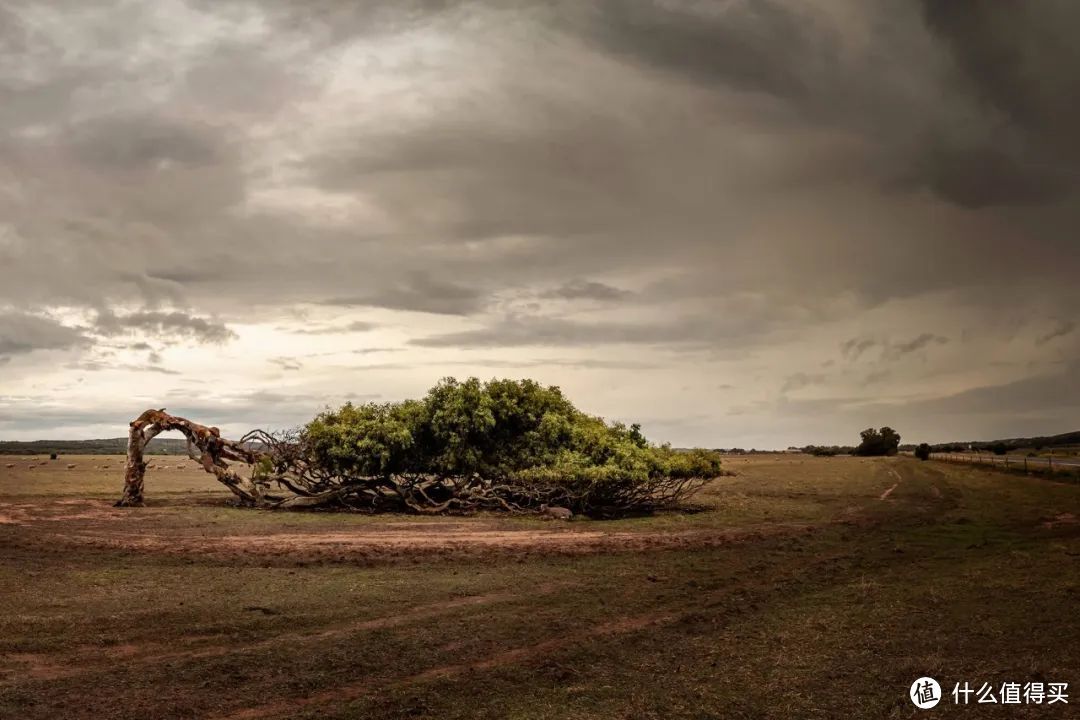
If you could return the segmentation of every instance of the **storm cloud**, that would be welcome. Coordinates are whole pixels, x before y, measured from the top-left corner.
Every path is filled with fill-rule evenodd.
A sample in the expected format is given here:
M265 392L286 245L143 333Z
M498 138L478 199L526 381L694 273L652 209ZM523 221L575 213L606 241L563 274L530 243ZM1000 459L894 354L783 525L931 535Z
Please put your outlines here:
M0 313L0 357L6 357L17 354L26 354L41 350L60 350L72 348L87 343L87 338L77 330L66 326L48 317L15 312Z
M221 423L260 425L258 392L289 393L288 412L350 392L391 398L417 394L445 373L519 371L561 386L589 411L622 419L648 418L661 438L685 444L767 446L852 440L865 411L887 425L890 411L956 407L950 434L974 438L984 409L968 398L980 388L1022 388L998 395L1003 413L1016 406L1014 436L1067 414L1061 397L1036 419L1017 396L1080 357L1078 259L1074 230L1080 221L1080 52L1071 37L1080 9L1068 0L1006 5L988 0L722 0L308 2L165 0L156 3L8 1L0 9L0 384L11 411L5 434L49 434L48 416L70 435L104 398L129 393L133 414L172 391L247 397L193 408L226 414ZM395 363L357 367L365 351L394 351ZM56 411L20 428L17 417L35 405ZM807 404L830 414L806 425Z
M943 345L949 342L948 338L935 335L931 333L923 333L918 336L909 340L891 344L887 347L886 356L893 360L899 359L907 355L918 352L934 345Z
M235 337L235 333L222 323L207 318L190 315L184 312L139 311L126 314L116 314L112 312L99 312L92 327L96 333L106 336L113 336L131 332L141 332L149 336L165 338L190 338L202 343L211 343L222 344Z

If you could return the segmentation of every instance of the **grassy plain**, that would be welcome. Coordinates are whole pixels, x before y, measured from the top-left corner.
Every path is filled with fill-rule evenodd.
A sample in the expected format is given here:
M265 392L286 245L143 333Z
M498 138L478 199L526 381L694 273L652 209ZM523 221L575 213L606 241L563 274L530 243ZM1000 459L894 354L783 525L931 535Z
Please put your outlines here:
M931 712L937 717L1065 717L1080 699L1080 524L1080 486L930 461L780 455L729 458L725 468L736 471L697 497L698 512L612 521L554 522L486 515L465 518L276 513L231 508L228 493L189 461L160 458L147 479L148 508L119 510L109 505L122 488L122 457L66 457L53 462L6 457L0 468L0 717L35 718L634 718L908 718L922 714L907 701L908 686L920 675L934 676L948 692L955 682L1070 682L1071 706L953 706L950 698Z

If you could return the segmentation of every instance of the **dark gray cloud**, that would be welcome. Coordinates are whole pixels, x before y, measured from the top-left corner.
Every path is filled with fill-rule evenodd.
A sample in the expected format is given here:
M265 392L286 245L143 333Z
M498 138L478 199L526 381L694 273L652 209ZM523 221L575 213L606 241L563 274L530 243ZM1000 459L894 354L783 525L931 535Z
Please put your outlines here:
M601 282L575 279L555 288L541 292L540 298L551 299L612 301L623 299L633 295L630 292Z
M949 342L948 338L929 333L923 333L909 340L888 344L884 354L885 358L892 360L897 360L903 357L935 345L943 345Z
M365 348L354 349L350 351L354 354L365 355L378 353L397 352L402 352L404 348L392 347L369 347Z
M293 357L275 357L269 359L269 362L274 365L285 371L298 371L303 369L303 365L300 361Z
M596 3L587 30L620 57L652 64L678 74L688 74L704 82L728 85L745 90L762 92L783 97L803 96L810 91L810 74L817 68L795 61L812 54L819 56L821 64L836 67L836 46L827 44L828 37L816 27L807 28L807 15L790 6L769 0L752 3L727 3L723 6L708 2L621 2L617 0L602 0ZM784 47L785 53L776 53L778 47Z
M84 360L69 364L68 368L75 370L91 372L114 371L155 373L165 375L181 375L178 371L160 366L160 358L150 360L149 364L140 365L128 363L120 363L97 360Z
M221 344L236 338L236 334L224 324L215 320L188 314L180 311L163 312L159 311L141 311L123 314L117 314L110 311L99 311L93 325L94 332L107 337L133 332L143 333L166 339L189 339L204 343Z
M102 169L141 173L176 164L190 166L203 166L220 163L226 159L220 131L201 127L196 123L182 123L178 120L153 117L124 116L76 126L73 135L66 140L71 144L75 158L86 165Z
M785 379L780 391L782 395L808 387L822 384L826 381L827 376L823 374L809 374L801 372L789 376Z
M592 358L559 358L546 357L527 360L510 360L490 358L486 359L445 361L430 363L434 365L450 365L483 369L528 369L553 367L565 368L615 370L649 370L664 367L660 364L631 360L606 359Z
M992 205L1010 205L1039 204L1063 196L1068 185L1075 181L1072 171L1041 164L1029 155L1026 146L1008 138L1002 138L1000 147L987 144L966 147L935 140L928 144L928 151L919 168L926 177L928 186L935 192L961 205L974 208Z
M845 341L840 345L842 358L853 363L865 357L868 352L876 348L880 351L871 360L894 362L925 349L937 345L944 345L950 343L948 338L932 333L922 333L907 340L899 341L869 337L856 337Z
M1023 413L1052 411L1061 408L1080 409L1080 364L1073 362L1061 372L1039 375L1001 384L981 386L943 397L928 399L908 404L909 410L921 413L942 413L956 415L974 415L978 414L1001 415L1011 412Z
M146 273L146 279L152 282L159 281L181 285L189 285L204 282L209 282L224 279L228 273L224 269L212 267L193 267L186 268L181 267L165 268Z
M844 358L850 361L856 361L868 350L880 344L879 341L872 338L852 338L841 344L841 351Z
M1059 198L1077 182L1075 125L1080 118L1080 82L1076 71L1080 56L1068 34L1080 19L1076 4L1060 0L1014 8L987 0L922 0L923 18L917 18L917 3L866 2L861 9L838 3L831 14L812 4L771 0L756 2L625 2L610 0L594 4L590 33L618 55L711 85L768 95L797 110L804 121L852 128L863 132L886 131L879 141L901 143L904 128L892 124L884 112L899 111L922 135L911 165L882 175L924 186L946 199L967 207L1040 203ZM924 82L939 82L946 95L924 123L902 107L905 77L882 65L883 58L905 56L907 70L924 69ZM873 23L874 43L893 52L853 58L852 41L862 41L860 21Z
M483 328L434 335L413 339L410 344L421 347L438 348L458 347L465 348L481 348L539 346L570 346L585 347L611 344L672 346L705 348L714 346L724 338L737 340L753 333L752 325L759 318L713 317L689 315L654 321L592 321L532 315L509 315L501 318Z
M37 350L65 350L88 344L88 339L77 329L66 326L48 317L16 312L0 312L0 357L30 353Z
M1036 345L1044 345L1058 338L1065 337L1074 331L1077 326L1074 320L1063 320L1058 322L1055 328L1048 333L1037 338Z
M376 307L397 310L453 315L467 315L482 309L485 294L482 290L448 281L426 272L409 273L402 281L370 294L336 297L323 300L321 304L346 307Z
M344 325L308 326L297 328L287 328L286 331L298 334L317 335L333 335L366 332L379 326L375 323L364 321L354 321Z
M863 386L871 386L886 380L892 377L892 371L888 370L882 370L876 371L867 374L863 381Z
M1080 7L1067 0L1056 0L1013 7L986 0L923 0L927 26L946 46L964 82L963 88L975 94L998 126L983 144L949 150L939 157L938 187L964 204L976 207L989 204L1040 203L1062 197L1077 186L1080 143L1074 129L1080 122L1080 50L1072 39L1072 30L1080 20Z
M914 5L878 2L821 6L774 0L759 3L621 2L486 5L482 3L364 3L362 9L326 2L320 12L268 3L194 3L182 17L124 7L123 21L161 38L163 51L140 66L120 62L128 46L147 51L105 20L116 15L106 3L86 30L90 60L80 70L87 96L124 91L129 103L49 107L38 119L57 131L11 137L0 151L20 177L51 192L55 208L13 207L19 237L40 246L10 290L24 300L115 298L197 305L224 291L247 302L264 302L268 279L281 302L330 298L348 304L451 314L479 313L487 293L524 284L541 286L594 269L633 270L658 260L705 275L721 262L732 269L726 284L692 283L706 298L776 280L796 294L822 273L852 284L871 301L957 282L990 281L1009 265L998 240L950 230L947 244L918 229L900 240L876 231L872 221L893 225L887 208L855 227L850 217L763 228L750 218L784 214L770 204L793 188L859 185L913 190L936 185L932 175L974 163L968 175L988 179L983 150L1005 147L978 125L981 109L965 89L950 36ZM454 49L383 68L379 76L404 95L437 101L437 112L376 113L298 117L252 138L251 121L317 98L345 96L350 90L326 87L306 69L329 43L338 52L434 36L471 47L464 59ZM284 169L342 197L360 196L394 227L320 224L318 203L301 213L242 206ZM27 16L10 34L36 47L37 90L68 81L72 68L53 66L48 23ZM546 78L531 72L534 53L549 56L579 72ZM736 140L743 127L780 141L777 158ZM458 61L481 61L472 86L455 88ZM317 130L320 117L335 128L286 148L299 130ZM164 48L185 38L187 21L194 50L169 58ZM251 19L265 24L275 43L244 36ZM755 244L764 256L789 257L791 264L757 263L746 254ZM44 294L49 278L77 274L85 278ZM941 253L940 272L916 261L925 249ZM1002 260L965 265L952 262L974 252ZM270 170L257 160L271 150L284 154ZM846 238L802 242L803 232ZM821 208L849 198L807 198ZM943 152L960 154L923 169Z

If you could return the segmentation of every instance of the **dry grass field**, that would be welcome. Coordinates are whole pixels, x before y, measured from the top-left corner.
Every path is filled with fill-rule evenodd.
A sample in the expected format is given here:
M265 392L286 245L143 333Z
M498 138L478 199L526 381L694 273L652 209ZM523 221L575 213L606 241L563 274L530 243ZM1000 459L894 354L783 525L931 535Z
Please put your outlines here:
M148 508L113 509L122 484L122 457L0 458L0 718L36 718L516 718L906 718L922 714L907 699L908 686L920 675L934 676L948 692L955 682L1066 682L1080 694L1080 486L913 459L816 458L779 454L727 460L737 475L719 480L697 498L696 512L610 521L551 522L498 516L420 517L265 512L231 508L227 491L188 460L156 457L147 479ZM929 713L947 717L1066 717L1080 696L1069 706L957 707L945 702Z

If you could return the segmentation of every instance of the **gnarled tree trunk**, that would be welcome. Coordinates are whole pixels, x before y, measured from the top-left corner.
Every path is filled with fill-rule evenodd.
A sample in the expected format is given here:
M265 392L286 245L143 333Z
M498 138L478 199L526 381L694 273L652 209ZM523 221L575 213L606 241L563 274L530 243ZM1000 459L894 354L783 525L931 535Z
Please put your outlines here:
M227 460L243 462L253 466L260 459L261 453L245 448L242 444L223 439L218 428L204 426L179 417L173 416L161 409L146 411L130 424L123 496L115 505L119 507L144 505L143 488L147 465L144 459L144 451L148 443L161 432L174 430L183 433L188 440L190 457L200 462L206 471L213 474L234 493L244 505L263 505L263 497L259 487L249 478L245 478L230 469Z

